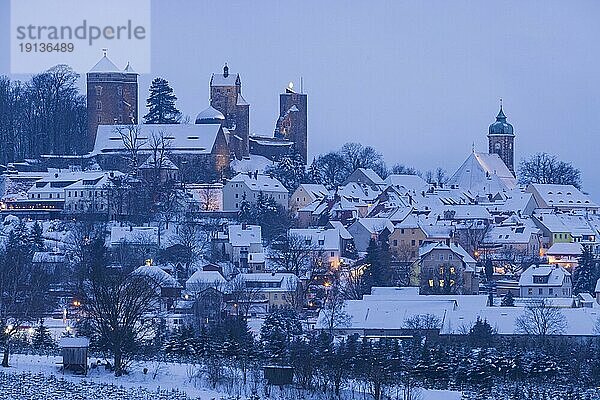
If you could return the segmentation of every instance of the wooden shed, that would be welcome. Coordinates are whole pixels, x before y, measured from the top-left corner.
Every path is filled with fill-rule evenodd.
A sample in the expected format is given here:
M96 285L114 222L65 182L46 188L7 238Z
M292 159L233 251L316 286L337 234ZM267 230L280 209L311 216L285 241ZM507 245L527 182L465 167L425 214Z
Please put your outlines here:
M62 369L64 374L65 369L73 372L87 375L89 339L84 337L78 337L72 338L70 337L60 338L59 344L63 359L63 365Z
M267 385L273 385L280 386L292 384L293 382L294 369L290 366L264 366L263 369L264 373L264 377L267 381Z

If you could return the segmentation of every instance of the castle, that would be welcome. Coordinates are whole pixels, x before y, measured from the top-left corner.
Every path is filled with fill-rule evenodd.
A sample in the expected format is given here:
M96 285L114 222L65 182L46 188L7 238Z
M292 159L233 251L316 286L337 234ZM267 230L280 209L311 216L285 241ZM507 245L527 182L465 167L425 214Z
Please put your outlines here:
M250 135L250 105L243 96L240 74L230 73L226 63L222 73L213 73L210 80L210 105L198 114L194 124L185 127L174 125L141 125L138 121L138 76L129 64L121 71L110 61L105 53L102 58L87 74L88 140L90 144L91 154L103 168L120 168L118 156L127 150L119 140L118 130L123 130L128 125L139 126L140 131L147 131L144 137L158 130L169 138L174 146L172 160L178 167L194 168L195 164L202 164L204 171L209 163L220 176L233 159L241 160L261 156L273 161L292 152L298 152L306 164L307 157L307 94L295 92L290 85L280 96L280 113L276 122L273 136ZM149 150L142 147L141 152Z

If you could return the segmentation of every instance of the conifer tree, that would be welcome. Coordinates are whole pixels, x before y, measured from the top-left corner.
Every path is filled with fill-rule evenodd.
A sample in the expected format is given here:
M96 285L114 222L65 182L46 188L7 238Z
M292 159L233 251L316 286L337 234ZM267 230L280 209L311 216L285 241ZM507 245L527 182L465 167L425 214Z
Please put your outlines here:
M594 293L596 282L598 280L599 276L597 261L594 256L591 246L585 244L582 248L582 253L579 259L578 265L575 269L573 275L573 294L586 293Z
M152 82L149 90L150 92L147 102L147 107L149 108L149 112L144 116L145 124L175 124L179 123L181 117L181 113L175 106L175 102L177 98L174 93L167 80L157 77Z
M51 336L49 329L44 325L44 320L40 318L40 323L35 329L31 339L32 344L34 348L40 349L44 349L53 347L54 343Z
M44 244L43 234L43 230L41 225L37 220L32 227L30 231L29 240L32 246L32 251L36 252L43 251L45 247Z

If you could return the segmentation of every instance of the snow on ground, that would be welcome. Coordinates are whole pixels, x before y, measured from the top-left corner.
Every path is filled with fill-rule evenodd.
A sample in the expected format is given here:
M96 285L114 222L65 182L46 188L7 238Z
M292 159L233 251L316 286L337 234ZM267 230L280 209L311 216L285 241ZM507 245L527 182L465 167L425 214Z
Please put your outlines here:
M133 364L130 374L121 377L115 378L113 373L105 370L102 366L94 369L90 369L88 375L85 377L68 373L63 374L59 371L62 357L58 356L45 356L14 354L10 360L11 367L0 372L19 374L29 372L35 374L42 374L46 376L55 375L70 382L79 383L84 381L99 384L111 384L132 389L143 388L150 391L163 390L181 390L190 397L195 398L209 399L222 397L224 394L200 387L198 380L190 376L198 372L198 367L190 364L183 364L148 362L141 362ZM143 368L148 368L148 374L143 374ZM96 358L92 357L88 362L96 362ZM156 372L156 378L152 377Z
M133 400L184 400L188 398L205 400L232 398L244 399L249 396L240 385L227 389L228 393L207 389L206 383L201 377L199 365L180 363L139 362L132 364L130 374L117 378L102 366L90 370L87 377L60 372L61 357L32 355L12 354L11 359L11 368L0 369L0 399L22 400L58 398L66 400L91 400L110 399ZM461 400L461 392L430 390L423 390L419 392L420 400ZM98 358L90 357L89 363L97 362ZM290 394L294 398L298 398L294 389ZM142 372L144 368L148 369L147 375ZM311 395L305 393L305 398L310 399ZM315 394L314 398L322 398L322 396Z

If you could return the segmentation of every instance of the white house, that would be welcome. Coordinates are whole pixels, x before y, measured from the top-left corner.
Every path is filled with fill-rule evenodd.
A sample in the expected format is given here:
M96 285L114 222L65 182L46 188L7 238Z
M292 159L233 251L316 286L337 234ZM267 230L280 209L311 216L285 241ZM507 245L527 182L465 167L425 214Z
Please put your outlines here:
M340 259L343 247L343 240L339 229L324 229L316 228L314 229L289 229L289 235L297 237L304 241L306 245L314 249L312 258L319 257L330 266L334 267L338 267L340 263Z
M256 201L260 193L266 196L271 197L286 210L288 207L288 190L278 180L267 175L260 174L257 172L240 173L227 182L223 188L223 211L239 211L241 204L243 200L250 202Z
M253 259L255 254L263 252L261 227L257 225L237 224L232 224L227 227L227 232L219 232L216 242L216 246L223 246L217 251L221 251L236 267L243 269L248 269L249 254L253 254Z
M532 265L520 275L519 283L520 297L527 298L562 297L569 298L572 296L572 287L571 274L562 267L555 265Z
M365 252L371 239L377 240L380 234L387 230L388 234L394 231L394 226L389 219L379 218L359 218L358 220L347 228L348 232L353 236L356 248L360 252Z
M244 273L238 275L229 282L228 291L230 300L228 301L230 312L235 312L237 307L241 307L240 302L245 302L250 314L265 314L274 309L291 307L294 303L294 297L300 288L298 276L290 273Z
M546 254L549 264L560 266L571 271L578 266L578 260L582 253L582 247L581 243L574 242L572 243L555 243L547 250Z
M596 214L599 207L588 195L583 193L572 185L542 184L528 184L526 191L533 194L539 208L556 209L562 211L571 211L575 210L586 211Z
M193 294L196 294L201 292L208 288L214 288L222 291L226 285L226 281L220 272L216 271L212 271L198 270L186 281L185 286L186 290Z

